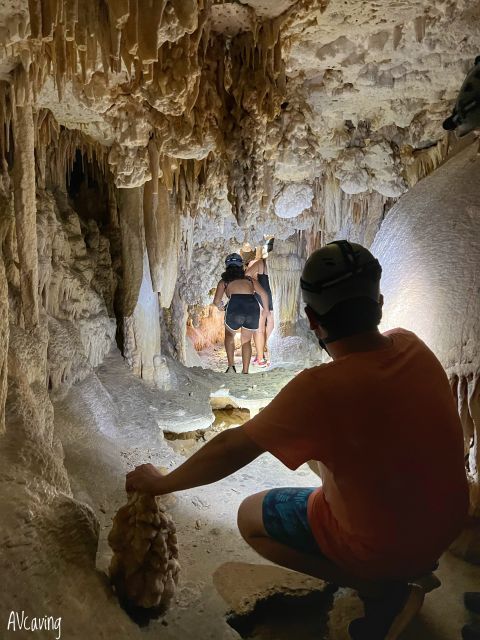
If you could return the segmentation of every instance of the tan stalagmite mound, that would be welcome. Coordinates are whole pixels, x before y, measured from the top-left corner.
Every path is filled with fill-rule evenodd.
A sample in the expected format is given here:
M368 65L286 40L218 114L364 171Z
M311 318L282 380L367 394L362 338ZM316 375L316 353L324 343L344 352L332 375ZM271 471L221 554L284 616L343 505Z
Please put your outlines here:
M121 603L128 609L136 608L151 609L153 613L159 614L166 611L175 592L179 574L178 551L175 524L157 497L136 493L129 493L128 503L119 509L114 519L112 528L108 537L108 542L114 552L110 566L110 578Z

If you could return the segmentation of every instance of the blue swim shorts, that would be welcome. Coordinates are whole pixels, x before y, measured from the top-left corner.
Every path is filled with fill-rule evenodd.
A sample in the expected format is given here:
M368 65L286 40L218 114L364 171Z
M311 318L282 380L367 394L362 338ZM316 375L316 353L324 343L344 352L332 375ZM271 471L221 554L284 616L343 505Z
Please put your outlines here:
M322 553L313 535L308 521L307 512L308 498L316 488L292 488L271 489L264 497L262 506L263 524L268 535L279 542L303 552L317 554Z

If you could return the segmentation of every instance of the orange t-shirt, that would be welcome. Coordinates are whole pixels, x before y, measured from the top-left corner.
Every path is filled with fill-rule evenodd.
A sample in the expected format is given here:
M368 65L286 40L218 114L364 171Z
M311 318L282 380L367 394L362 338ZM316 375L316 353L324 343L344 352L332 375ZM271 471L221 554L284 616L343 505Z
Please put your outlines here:
M468 488L465 469L462 429L447 377L437 358L415 334L401 329L396 329L384 334L391 338L391 344L379 350L349 354L330 363L305 370L290 382L266 408L243 426L250 438L293 470L310 459L321 462L323 471L323 487L310 495L308 514L311 529L323 553L340 566L358 576L371 579L413 577L428 570L461 531L468 513Z

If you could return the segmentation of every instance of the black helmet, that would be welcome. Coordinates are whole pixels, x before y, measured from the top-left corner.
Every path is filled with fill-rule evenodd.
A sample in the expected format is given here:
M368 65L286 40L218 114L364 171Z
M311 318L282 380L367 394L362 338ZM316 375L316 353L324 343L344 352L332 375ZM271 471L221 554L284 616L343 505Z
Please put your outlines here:
M353 298L366 297L379 303L380 297L380 285L381 267L379 263L369 251L361 245L343 240L339 240L328 244L310 255L304 267L300 282L304 302L318 314L323 315L340 302Z
M480 55L475 60L474 66L467 75L460 89L452 115L443 122L443 128L446 130L456 130L459 136L462 137L474 130L480 128Z
M226 267L233 266L243 267L243 261L242 257L238 254L236 253L232 253L227 256L225 260L225 265Z

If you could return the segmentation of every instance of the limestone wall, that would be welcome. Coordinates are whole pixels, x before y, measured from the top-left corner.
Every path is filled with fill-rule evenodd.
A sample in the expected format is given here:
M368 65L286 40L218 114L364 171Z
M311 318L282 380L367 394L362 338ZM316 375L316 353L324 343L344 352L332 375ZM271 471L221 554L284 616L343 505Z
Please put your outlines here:
M385 299L382 327L388 329L400 326L413 331L433 350L448 374L461 418L464 432L465 452L471 483L472 513L478 517L480 513L480 293L480 160L476 144L467 148L409 191L390 211L372 245L372 250L383 266L382 289ZM478 537L466 545L465 554L479 559Z

